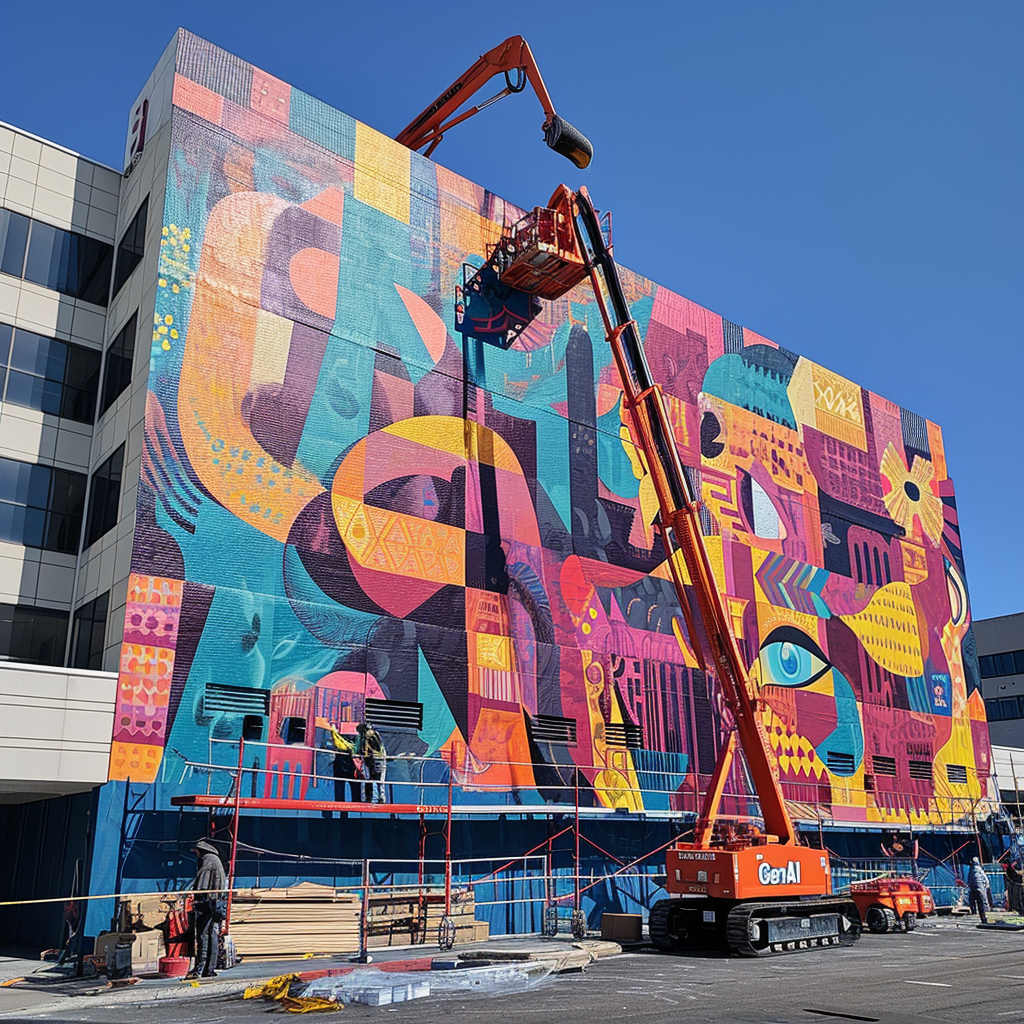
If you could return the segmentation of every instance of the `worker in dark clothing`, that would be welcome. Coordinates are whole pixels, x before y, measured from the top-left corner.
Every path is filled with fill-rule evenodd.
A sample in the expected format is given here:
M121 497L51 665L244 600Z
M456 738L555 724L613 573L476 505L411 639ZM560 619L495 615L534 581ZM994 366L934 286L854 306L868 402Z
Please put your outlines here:
M194 898L195 961L192 976L215 977L218 958L220 923L225 919L224 904L226 884L226 873L216 848L207 840L200 840L195 847L199 865L194 887L196 891Z
M367 783L365 787L366 798L369 802L380 803L385 802L384 784L385 756L384 744L380 735L370 723L360 723L357 727L360 737L360 753L363 759L364 773Z
M1009 910L1019 914L1024 913L1024 874L1021 870L1020 860L1012 859L1007 861L1004 867L1007 895L1007 905Z
M980 858L976 856L972 858L972 862L968 877L970 912L974 913L976 907L982 924L987 924L987 912L991 905L991 886L987 875L981 865Z

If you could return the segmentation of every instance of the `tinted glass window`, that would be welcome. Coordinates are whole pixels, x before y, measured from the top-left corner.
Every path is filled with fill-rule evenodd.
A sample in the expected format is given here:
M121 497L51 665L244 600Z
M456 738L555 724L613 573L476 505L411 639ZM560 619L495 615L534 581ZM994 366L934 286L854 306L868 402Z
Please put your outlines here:
M995 664L995 674L998 676L1012 674L1014 670L1012 654L1005 653L1001 653L993 656Z
M137 310L118 333L107 351L104 373L102 399L100 409L100 414L106 411L114 401L125 389L131 381L137 322Z
M22 215L5 210L0 210L0 272L21 278L23 271L30 223L30 219Z
M99 374L100 354L84 347L44 337L22 329L12 330L8 325L0 325L0 354L9 349L10 372L5 399L14 404L89 423L94 419ZM8 372L5 364L0 371L0 381Z
M85 236L78 236L77 297L98 305L107 306L113 260L113 247L107 243Z
M41 465L0 458L0 540L71 554L77 554L83 516L86 478L84 474L54 469Z
M25 279L43 286L66 293L74 293L76 281L69 286L69 272L71 268L71 233L37 221L32 226L24 275Z
M13 327L6 324L0 323L0 360L5 370L10 355L10 351L13 334Z
M124 445L122 444L95 472L92 476L85 546L91 545L116 525L119 505L121 477L123 465Z
M113 247L108 243L66 230L4 210L0 210L0 271L23 278L40 285L104 307L107 303L113 258Z
M148 195L142 203L118 244L113 290L116 295L141 260L143 255L148 208Z
M985 703L988 722L997 721L1001 720L1001 714L998 700L994 699L986 699Z
M995 676L995 669L994 660L991 655L984 655L979 657L980 672L982 677L987 678Z
M106 624L109 596L109 592L80 607L75 613L72 632L70 667L85 669L102 669Z
M53 666L63 665L68 625L68 613L25 605L0 604L0 660L20 661Z

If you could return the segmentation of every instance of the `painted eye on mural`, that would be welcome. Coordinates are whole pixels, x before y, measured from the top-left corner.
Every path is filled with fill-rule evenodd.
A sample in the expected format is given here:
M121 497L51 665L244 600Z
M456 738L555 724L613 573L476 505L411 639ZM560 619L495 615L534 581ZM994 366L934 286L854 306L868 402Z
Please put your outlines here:
M750 532L761 538L774 540L783 539L786 535L786 530L771 498L761 485L747 472L741 471L739 489L740 504Z
M807 635L792 627L782 626L772 631L762 644L759 655L762 685L775 685L793 688L809 686L833 667L821 648Z

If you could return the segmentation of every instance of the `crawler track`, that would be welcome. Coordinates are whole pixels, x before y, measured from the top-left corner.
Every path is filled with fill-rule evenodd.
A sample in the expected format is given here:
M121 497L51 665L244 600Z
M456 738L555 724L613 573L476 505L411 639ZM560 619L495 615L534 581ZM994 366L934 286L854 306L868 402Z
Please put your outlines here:
M670 899L660 901L650 909L649 932L652 943L659 949L668 952L684 952L689 950L723 948L736 955L751 957L781 955L821 948L849 946L859 938L861 930L860 917L852 901L840 898L773 902L737 902L711 899L703 900Z

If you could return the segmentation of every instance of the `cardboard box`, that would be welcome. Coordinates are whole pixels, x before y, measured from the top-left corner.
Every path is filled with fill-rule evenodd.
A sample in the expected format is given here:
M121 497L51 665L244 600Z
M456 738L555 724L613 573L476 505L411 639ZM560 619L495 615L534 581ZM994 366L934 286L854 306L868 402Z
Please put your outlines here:
M636 914L623 914L603 913L601 924L601 937L606 940L618 942L638 942L642 940L642 915Z

